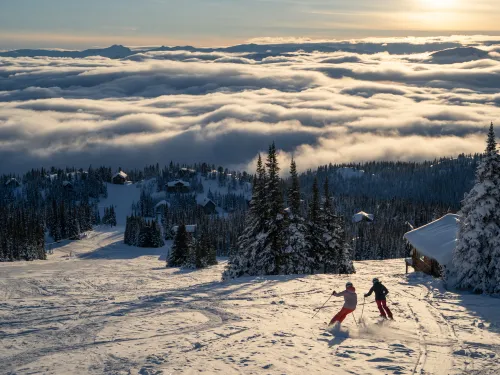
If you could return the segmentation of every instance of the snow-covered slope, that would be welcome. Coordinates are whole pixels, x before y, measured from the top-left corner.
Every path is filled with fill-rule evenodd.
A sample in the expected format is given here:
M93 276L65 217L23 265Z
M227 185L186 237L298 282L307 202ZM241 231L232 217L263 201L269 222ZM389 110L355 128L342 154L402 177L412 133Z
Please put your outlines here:
M121 229L92 233L88 239L71 243L56 250L47 261L4 263L0 265L0 374L199 374L498 374L500 349L500 300L484 296L444 291L440 281L417 274L404 275L404 260L355 262L357 273L349 276L326 275L258 277L226 282L219 281L224 263L204 270L190 272L164 268L164 263L157 260L160 250L134 248L123 245ZM357 288L360 304L355 312L346 319L343 331L335 337L324 332L325 324L342 305L341 299L332 298L313 320L314 308L321 306L333 289L340 290L349 279ZM389 306L397 320L377 326L378 311L372 297L362 300L375 275L390 289Z
M100 213L102 218L104 212L104 208L108 208L113 205L115 208L116 217L118 226L124 226L126 223L126 217L132 213L132 204L139 202L141 190L140 185L136 184L116 185L107 183L108 194L108 198L100 200L99 205Z

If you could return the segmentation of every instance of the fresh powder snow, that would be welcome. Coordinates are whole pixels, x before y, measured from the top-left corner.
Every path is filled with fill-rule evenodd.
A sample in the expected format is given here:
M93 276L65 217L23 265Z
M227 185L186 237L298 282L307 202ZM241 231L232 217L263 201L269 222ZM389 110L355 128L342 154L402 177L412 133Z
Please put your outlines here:
M442 281L418 273L404 274L403 259L355 262L356 275L308 275L251 277L221 282L221 277L226 261L222 258L219 265L196 271L168 268L157 258L165 249L134 248L123 244L123 226L92 231L84 240L63 244L45 261L0 263L0 374L11 374L242 374L498 374L500 349L500 300L489 296L444 290ZM352 281L358 293L359 304L356 311L346 319L341 329L334 335L326 331L326 324L342 305L343 301L333 298L312 318L315 312L328 298L333 290L341 291L347 281ZM368 292L373 277L378 277L389 290L388 304L395 316L395 321L379 321L377 308L372 296L363 301L362 294ZM109 196L125 198L135 187L119 186ZM105 204L116 204L121 211L118 198Z

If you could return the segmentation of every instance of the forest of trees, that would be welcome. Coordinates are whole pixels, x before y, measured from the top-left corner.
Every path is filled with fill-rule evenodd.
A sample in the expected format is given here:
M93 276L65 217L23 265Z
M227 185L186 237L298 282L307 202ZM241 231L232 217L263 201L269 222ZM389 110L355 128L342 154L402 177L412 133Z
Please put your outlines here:
M415 227L419 227L441 217L447 213L454 213L458 212L465 193L473 186L475 169L483 156L477 155L460 155L456 158L444 158L428 162L373 162L358 164L326 165L300 175L303 200L307 202L311 199L315 177L320 185L328 178L336 211L345 218L346 234L351 237L354 260L399 258L409 256L410 248L403 239L403 234ZM352 222L352 215L360 211L364 211L374 215L374 222Z
M42 169L37 170L33 169L23 176L7 175L0 176L0 261L6 261L46 259L46 235L50 236L52 241L71 240L79 239L81 233L92 230L93 226L100 223L100 216L97 208L98 198L107 196L107 190L104 181L111 178L110 169L103 168L83 170L69 169L64 170L52 168L48 170Z
M163 241L173 239L172 227L182 224L197 225L196 240L204 227L210 234L217 256L235 255L239 251L241 234L248 235L248 221L253 209L249 209L249 196L242 194L243 189L251 190L253 184L258 190L264 176L266 183L266 198L273 201L265 209L275 213L282 210L283 220L270 221L269 216L261 218L258 225L271 224L268 238L274 249L284 246L282 237L274 234L282 230L297 243L287 244L286 251L293 253L295 247L310 240L312 236L302 238L307 231L323 231L320 222L330 213L323 211L334 207L335 225L341 222L346 244L350 245L352 258L356 260L397 258L407 256L409 251L403 239L403 234L411 229L410 225L417 227L436 219L449 212L457 212L465 193L472 188L476 169L482 155L461 155L456 158L444 158L428 162L372 162L360 164L329 164L298 174L292 166L289 177L282 179L267 160L262 176L231 170L208 163L185 165L170 163L166 166L152 165L140 170L124 170L132 182L155 180L154 190L147 190L145 182L141 187L140 199L131 208L132 217L142 217L148 224L154 220ZM42 259L46 256L42 250L46 238L55 241L78 238L78 234L86 231L99 224L116 225L116 214L112 206L99 213L99 199L107 197L107 183L111 182L113 169L108 167L91 168L86 169L34 169L23 175L0 175L0 229L2 248L0 260ZM196 200L199 193L205 193L225 215L207 215ZM181 179L190 183L190 191L186 194L166 192L166 184L176 179ZM32 228L41 227L40 232L50 236L21 235L21 229L15 233L5 228L18 222L33 222L24 232L37 232ZM288 264L293 255L275 256L282 273L297 272ZM374 222L352 222L352 214L363 210L374 215ZM28 251L13 251L14 243L20 243L16 236L27 242ZM295 196L290 195L289 190L294 183L301 188ZM319 206L321 213L318 218L310 213L311 207ZM211 191L206 182L215 183L218 189ZM156 205L162 200L169 202L159 210ZM293 202L300 202L294 212ZM309 226L312 219L317 227ZM279 272L270 268L268 272ZM254 196L253 207L257 204Z
M124 243L133 246L149 248L155 248L162 247L164 244L159 225L154 220L150 221L138 216L130 216L132 217L127 217L124 238Z
M324 183L324 193L322 197L316 179L314 180L312 196L307 208L302 205L300 187L296 166L293 160L290 167L291 182L287 192L283 195L282 184L274 142L270 147L265 166L259 154L256 174L253 181L253 193L251 207L247 215L244 230L237 243L237 247L231 255L226 269L223 275L224 279L255 275L270 275L324 272L335 273L354 273L350 244L344 232L342 217L336 214L329 191L328 180Z
M203 226L199 229L199 234L196 235L188 233L184 224L180 224L177 228L172 247L169 259L167 259L167 267L199 268L203 268L217 264L216 253L216 245L215 238L209 231L207 226Z

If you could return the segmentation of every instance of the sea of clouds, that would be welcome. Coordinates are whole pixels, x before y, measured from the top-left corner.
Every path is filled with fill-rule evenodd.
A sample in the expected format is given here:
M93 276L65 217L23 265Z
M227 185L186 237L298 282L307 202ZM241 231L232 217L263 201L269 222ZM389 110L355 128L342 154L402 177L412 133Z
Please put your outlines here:
M500 120L500 41L490 37L379 40L345 43L339 48L327 43L302 43L268 44L265 53L256 53L252 44L247 48L211 50L195 49L142 52L120 59L110 59L97 56L81 58L26 57L0 57L0 172L23 172L30 168L50 165L84 167L102 165L125 168L138 167L157 162L164 164L172 160L182 163L205 161L223 165L251 169L257 153L266 150L271 141L275 141L282 161L287 162L293 154L301 171L321 164L375 160L420 160L483 151L487 126L491 121ZM474 50L448 49L471 45L486 53L480 55Z

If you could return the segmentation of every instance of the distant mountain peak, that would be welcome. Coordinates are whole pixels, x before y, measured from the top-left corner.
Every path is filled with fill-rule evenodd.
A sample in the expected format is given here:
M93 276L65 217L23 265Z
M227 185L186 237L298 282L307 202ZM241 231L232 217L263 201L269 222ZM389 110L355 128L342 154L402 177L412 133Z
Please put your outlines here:
M431 54L432 59L437 61L444 60L449 63L458 62L463 62L482 59L488 58L489 54L487 51L473 47L458 47L456 48L452 48L439 51Z

